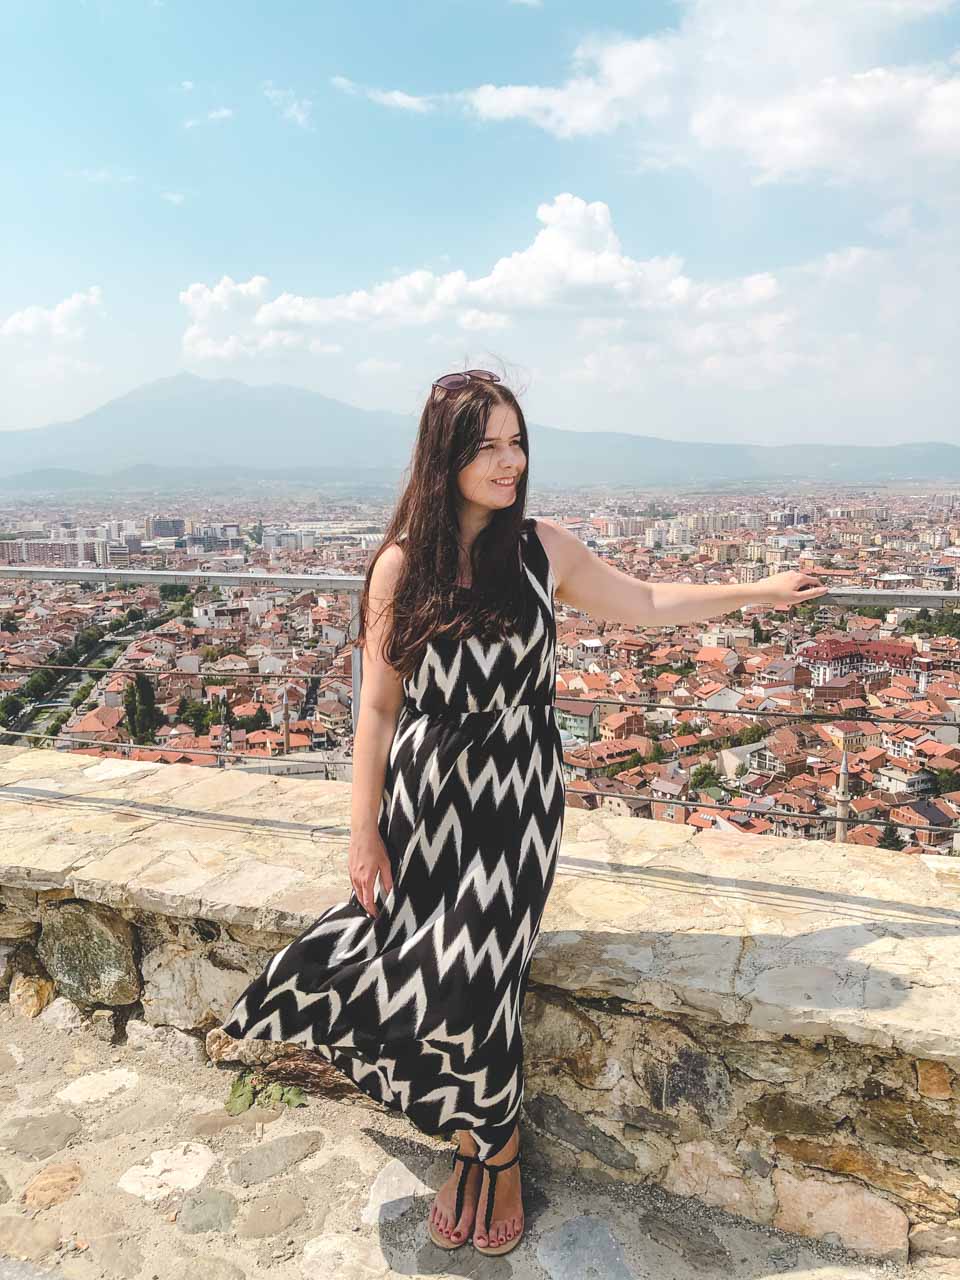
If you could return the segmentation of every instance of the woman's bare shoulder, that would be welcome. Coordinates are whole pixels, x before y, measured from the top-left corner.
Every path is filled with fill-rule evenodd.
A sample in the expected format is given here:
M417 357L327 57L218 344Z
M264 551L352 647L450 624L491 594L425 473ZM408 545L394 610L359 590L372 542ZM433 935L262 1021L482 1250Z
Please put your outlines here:
M405 554L402 546L395 542L391 542L380 551L372 568L370 582L371 589L374 593L388 596L392 594L401 571Z
M584 545L574 533L551 518L537 517L535 523L536 530L552 567L556 589L560 590L561 585L571 565L575 564L578 552L584 549Z

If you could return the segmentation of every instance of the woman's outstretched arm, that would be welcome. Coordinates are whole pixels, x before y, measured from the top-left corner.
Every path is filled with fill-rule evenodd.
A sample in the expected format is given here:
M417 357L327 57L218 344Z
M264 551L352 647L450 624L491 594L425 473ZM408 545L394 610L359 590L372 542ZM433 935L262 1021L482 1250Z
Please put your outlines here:
M537 518L537 528L553 569L556 598L598 620L615 621L640 626L684 625L717 617L747 604L763 604L784 608L795 603L804 603L827 592L828 588L813 576L793 570L777 574L750 584L719 584L649 583L630 576L600 558L569 530L551 520Z

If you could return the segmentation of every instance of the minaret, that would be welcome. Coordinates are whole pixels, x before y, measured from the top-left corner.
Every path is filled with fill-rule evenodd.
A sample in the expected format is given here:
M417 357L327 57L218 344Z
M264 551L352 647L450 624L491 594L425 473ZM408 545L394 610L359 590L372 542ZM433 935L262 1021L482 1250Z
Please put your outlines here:
M284 755L289 755L290 751L290 738L289 709L287 689L284 685L282 700L283 710L283 751Z
M847 753L845 749L842 753L836 792L836 813L835 842L846 842L850 809L849 772Z
M220 743L220 750L225 753L229 751L231 746L231 738L230 729L226 722L226 710L227 706L226 697L222 700L220 721L222 729ZM217 760L218 767L226 767L226 755L221 755Z

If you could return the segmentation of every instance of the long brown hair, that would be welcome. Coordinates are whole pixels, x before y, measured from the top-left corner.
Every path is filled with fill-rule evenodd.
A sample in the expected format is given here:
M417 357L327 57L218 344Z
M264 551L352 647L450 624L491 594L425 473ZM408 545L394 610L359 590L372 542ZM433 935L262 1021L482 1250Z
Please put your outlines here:
M523 525L529 467L528 435L524 415L514 393L505 384L473 379L461 391L430 391L421 415L408 478L379 548L368 567L361 600L357 645L364 644L369 617L371 576L378 557L394 542L400 542L405 553L393 599L389 635L384 644L384 658L404 677L413 673L429 640L437 634L460 638L471 633L486 641L502 636L520 621L529 605L519 554L520 531ZM484 439L490 412L497 404L509 406L517 416L521 446L528 462L518 479L512 506L495 511L471 546L471 592L456 590L459 567L458 472L477 456Z

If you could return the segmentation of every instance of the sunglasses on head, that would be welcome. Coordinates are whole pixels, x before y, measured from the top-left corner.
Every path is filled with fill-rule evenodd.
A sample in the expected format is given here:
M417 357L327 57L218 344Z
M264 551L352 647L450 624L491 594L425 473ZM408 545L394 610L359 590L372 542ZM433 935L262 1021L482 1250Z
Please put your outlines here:
M486 370L475 369L464 372L455 372L444 375L432 384L433 388L439 388L449 391L458 390L468 385L470 380L474 378L486 381L495 382L501 382L500 376Z

